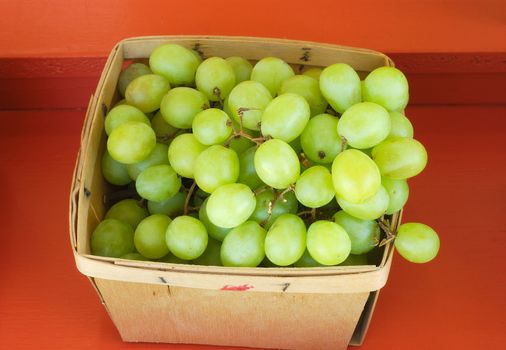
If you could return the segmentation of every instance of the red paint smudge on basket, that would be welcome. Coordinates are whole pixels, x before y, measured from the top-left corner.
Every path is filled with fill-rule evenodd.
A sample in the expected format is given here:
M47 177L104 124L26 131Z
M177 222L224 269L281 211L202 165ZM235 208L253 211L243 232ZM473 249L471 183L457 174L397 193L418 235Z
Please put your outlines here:
M236 286L226 285L221 288L221 290L232 291L246 291L255 287L248 284L243 284L245 285L240 285Z

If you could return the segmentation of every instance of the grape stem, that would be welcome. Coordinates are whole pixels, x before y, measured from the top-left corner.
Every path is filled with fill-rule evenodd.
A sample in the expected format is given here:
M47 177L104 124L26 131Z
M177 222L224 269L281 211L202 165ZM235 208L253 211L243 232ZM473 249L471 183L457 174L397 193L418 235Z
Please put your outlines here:
M314 221L316 218L316 208L312 208L311 210L302 211L297 213L298 217L299 216L311 215L311 217Z
M263 228L269 220L272 216L273 210L277 202L284 199L283 198L284 194L285 194L291 191L294 191L295 187L292 183L284 190L277 195L273 200L269 201L267 212L268 215L267 218L260 223L260 224ZM262 190L258 193L263 192Z
M302 151L298 156L299 160L302 164L305 169L306 167L306 169L310 167L310 163L308 159L304 153Z
M347 139L345 137L341 136L341 143L342 151L346 150L348 145Z
M387 244L395 239L396 235L391 232L389 220L382 217L377 222L381 229L385 232L386 236L378 245L379 247L383 246Z
M196 186L196 182L194 181L191 186L187 194L184 205L184 215L186 215L188 214L189 206L189 202L192 195L194 191Z

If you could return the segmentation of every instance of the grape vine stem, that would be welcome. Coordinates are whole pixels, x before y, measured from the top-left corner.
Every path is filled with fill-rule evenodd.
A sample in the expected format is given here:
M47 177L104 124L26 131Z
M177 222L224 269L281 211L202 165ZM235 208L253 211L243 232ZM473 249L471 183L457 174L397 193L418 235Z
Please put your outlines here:
M196 187L196 182L194 181L191 186L187 194L184 205L184 215L186 215L188 214L189 206L189 202L192 195Z

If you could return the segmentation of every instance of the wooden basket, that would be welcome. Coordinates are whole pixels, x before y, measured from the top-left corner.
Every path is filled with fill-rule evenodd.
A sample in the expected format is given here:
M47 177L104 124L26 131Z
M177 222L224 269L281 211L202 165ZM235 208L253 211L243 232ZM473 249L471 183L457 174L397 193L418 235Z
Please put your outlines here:
M116 85L124 60L149 57L152 50L163 43L177 43L197 50L206 57L239 55L253 61L269 56L276 56L290 63L297 72L306 66L325 66L338 62L348 63L363 76L375 68L386 65L393 66L393 62L383 54L368 50L308 42L274 39L235 37L179 36L159 36L126 39L116 45L107 60L95 94L91 97L81 137L81 145L76 164L70 198L70 238L77 267L91 282L124 341L209 344L288 349L345 349L348 344L357 345L362 343L380 290L386 283L392 259L393 244L386 244L379 265L343 267L307 268L231 268L134 261L94 256L90 254L90 234L105 214L104 198L110 189L102 178L99 159L105 147L104 117L109 109L118 99ZM392 217L391 230L395 233L400 221L400 212Z

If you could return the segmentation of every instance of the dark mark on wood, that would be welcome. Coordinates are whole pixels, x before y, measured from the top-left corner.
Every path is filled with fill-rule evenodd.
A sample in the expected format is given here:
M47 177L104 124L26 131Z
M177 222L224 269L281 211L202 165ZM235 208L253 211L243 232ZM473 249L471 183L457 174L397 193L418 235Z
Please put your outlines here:
M91 195L91 192L88 188L84 187L84 194L88 199Z
M301 75L303 71L305 66L306 65L303 64L299 65L298 71Z
M161 282L166 284L167 282L164 277L159 277L159 279Z
M107 106L103 103L101 103L101 108L104 119L105 118L108 112L108 110Z
M285 291L289 288L290 284L291 283L285 283L283 284L284 286L282 289L283 292L287 292Z
M302 48L303 54L299 59L305 62L309 62L310 60L310 56L311 48Z
M200 43L196 42L192 49L199 54L199 55L202 59L204 58L204 54L202 50L201 51L201 47Z
M167 285L167 292L168 296L171 296L171 290L169 285Z

